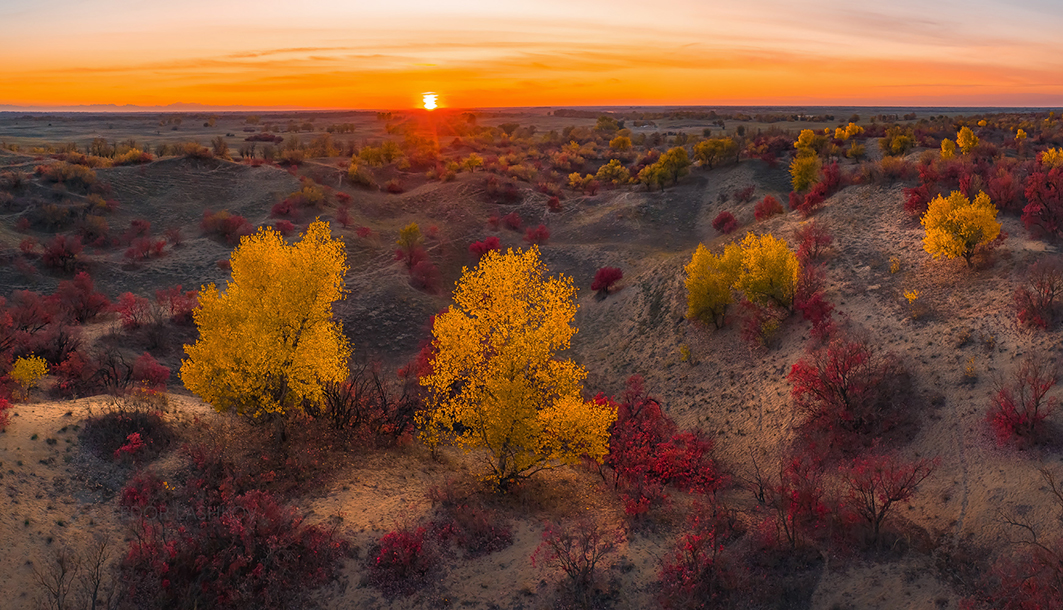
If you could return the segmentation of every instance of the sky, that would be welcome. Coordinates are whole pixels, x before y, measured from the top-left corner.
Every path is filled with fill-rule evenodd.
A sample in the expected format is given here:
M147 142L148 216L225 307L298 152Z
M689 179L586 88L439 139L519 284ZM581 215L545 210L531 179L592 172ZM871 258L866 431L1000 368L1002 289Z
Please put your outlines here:
M286 0L0 0L0 105L36 107L101 104L152 106L185 103L263 107L405 109L419 106L424 92L435 92L442 107L640 105L1063 106L1063 3L1056 0L593 0Z

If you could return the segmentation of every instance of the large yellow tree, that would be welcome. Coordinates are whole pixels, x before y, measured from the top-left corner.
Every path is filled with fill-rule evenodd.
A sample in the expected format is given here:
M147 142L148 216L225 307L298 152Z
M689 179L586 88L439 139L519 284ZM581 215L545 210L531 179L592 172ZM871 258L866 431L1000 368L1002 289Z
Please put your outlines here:
M581 386L587 372L571 360L555 358L556 351L568 348L576 329L570 324L577 309L574 284L568 276L549 277L535 246L525 251L489 252L475 269L465 269L454 294L454 305L434 319L432 372L420 381L431 391L431 404L422 421L422 436L430 445L452 439L465 449L485 448L489 451L490 479L503 492L514 482L557 464L574 463L586 455L600 462L608 452L609 427L617 416L611 406L581 399Z
M686 317L706 323L712 323L718 328L722 327L728 306L733 302L733 289L742 267L742 249L736 244L728 244L721 256L713 255L704 245L699 244L694 253L690 262L685 266L688 309Z
M258 420L300 408L307 401L320 401L324 382L341 382L346 376L350 346L339 325L332 317L332 303L343 297L343 279L347 269L343 241L331 238L328 222L312 222L299 242L291 244L269 227L262 227L257 234L244 237L231 258L231 279L222 293L212 284L202 288L194 318L201 335L195 344L184 347L188 357L182 364L181 377L186 387L221 412L232 410Z
M986 193L980 192L972 202L962 192L954 191L946 198L939 195L929 203L928 210L921 219L921 223L925 230L924 249L935 258L941 257L950 258L963 257L969 267L973 255L979 245L987 244L997 238L1000 233L1001 225L996 219L998 211Z

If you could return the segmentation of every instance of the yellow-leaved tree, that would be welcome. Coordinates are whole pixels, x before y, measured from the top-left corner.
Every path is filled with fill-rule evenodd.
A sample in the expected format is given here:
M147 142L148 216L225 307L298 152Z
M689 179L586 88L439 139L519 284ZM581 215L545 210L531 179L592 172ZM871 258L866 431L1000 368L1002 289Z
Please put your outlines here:
M347 377L350 346L339 325L332 317L332 303L343 297L343 280L347 270L345 249L341 240L331 238L328 222L317 221L311 224L299 242L290 244L272 228L262 227L257 233L243 238L231 257L231 278L223 294L213 283L201 289L198 308L193 313L200 335L197 343L185 347L188 358L182 362L181 377L186 387L220 412L234 411L257 420L270 419L299 408L307 401L321 401L323 383L341 381Z
M817 182L821 165L819 157L813 153L807 156L801 156L800 153L791 162L790 169L793 190L800 192L808 189Z
M968 154L978 145L979 141L977 137L969 127L963 126L957 134L956 143L959 147L964 155Z
M955 142L946 138L941 141L941 158L946 160L951 159L955 156L957 146Z
M684 269L686 273L685 284L688 294L687 298L688 304L687 318L713 324L718 328L722 327L728 306L733 302L733 287L737 281L742 262L741 248L733 243L726 246L723 254L719 256L712 254L704 245L699 244L690 262Z
M735 287L743 292L748 301L764 306L773 305L792 311L796 289L801 270L797 257L789 248L787 242L770 234L760 235L748 233L741 243L741 267Z
M977 246L987 244L997 238L1000 233L1001 225L996 219L998 211L984 192L980 192L972 202L961 191L954 191L946 198L939 195L929 203L928 209L920 221L926 232L924 240L924 249L935 258L941 257L950 258L963 257L969 267Z
M465 449L484 448L489 452L490 480L503 492L516 481L559 464L575 464L585 455L600 462L608 452L609 428L617 416L610 405L581 399L581 386L587 372L571 360L555 358L556 351L568 348L576 329L570 324L577 310L573 281L566 276L549 277L535 246L525 251L488 252L475 269L465 269L454 293L454 304L434 319L432 372L420 380L430 391L430 404L421 421L422 437L431 446L451 439Z

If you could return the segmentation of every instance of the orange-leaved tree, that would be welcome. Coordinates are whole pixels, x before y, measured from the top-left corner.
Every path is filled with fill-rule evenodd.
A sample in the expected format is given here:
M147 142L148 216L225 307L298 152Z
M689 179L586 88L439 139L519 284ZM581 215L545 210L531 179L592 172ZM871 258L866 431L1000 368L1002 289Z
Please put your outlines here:
M525 251L488 251L475 269L465 269L454 293L454 304L434 319L432 370L420 382L431 391L430 407L422 418L422 436L431 446L450 439L465 449L484 448L489 451L490 479L502 492L516 481L558 464L575 463L585 455L600 462L608 452L609 428L617 416L613 407L604 402L583 400L580 391L586 371L571 360L556 359L555 352L568 348L576 330L571 324L577 308L575 301L576 289L568 276L549 277L535 245Z
M327 382L340 382L346 377L350 346L338 322L332 319L332 303L343 297L343 279L347 269L344 242L331 238L328 222L318 221L311 224L299 242L291 244L269 227L262 227L256 234L244 237L231 258L231 278L223 294L213 283L203 288L193 315L200 333L197 343L184 347L188 357L181 366L181 379L190 390L221 412L233 410L257 420L270 419L322 399L322 386Z

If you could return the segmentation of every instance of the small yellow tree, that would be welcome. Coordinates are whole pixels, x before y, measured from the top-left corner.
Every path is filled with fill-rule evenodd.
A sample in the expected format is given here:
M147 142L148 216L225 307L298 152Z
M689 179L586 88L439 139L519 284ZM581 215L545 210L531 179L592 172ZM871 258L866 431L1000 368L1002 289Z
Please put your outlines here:
M420 380L431 392L430 407L421 420L423 439L432 446L450 437L465 449L484 448L490 452L490 480L503 492L516 481L558 464L572 464L587 456L600 462L608 452L609 428L617 416L614 409L606 404L582 400L580 393L586 371L572 361L557 359L554 352L568 348L576 329L570 325L577 309L574 284L568 276L549 277L535 246L525 251L488 252L475 269L465 269L454 293L454 305L434 319L432 372Z
M699 244L694 253L690 262L685 266L688 309L686 318L714 324L718 328L722 327L727 308L733 301L732 288L737 281L742 262L741 248L736 244L727 244L722 256L713 255L704 245Z
M200 333L197 343L185 347L188 358L182 362L181 377L186 387L220 412L234 411L255 419L269 419L321 399L323 383L342 381L346 376L350 346L339 324L332 319L332 303L343 296L343 279L347 269L344 245L340 240L331 238L328 222L317 221L311 224L299 243L288 244L281 235L267 226L244 238L231 257L232 277L223 294L212 284L202 288L194 318Z
M629 151L632 147L632 142L630 137L619 135L610 140L609 145L610 149L619 152Z
M970 128L964 126L959 131L957 135L956 142L964 155L968 154L978 145L979 140Z
M946 138L941 141L941 158L946 160L951 159L955 156L957 146L955 142Z
M813 153L809 156L798 156L793 159L790 166L790 171L792 178L792 186L794 191L804 191L811 187L817 180L821 165L820 158Z
M24 398L28 397L29 390L37 386L40 379L48 373L48 368L47 363L42 357L31 355L16 359L10 372L10 377L19 384L20 388L19 397Z
M739 146L732 138L726 138L713 138L704 140L695 144L693 148L694 157L699 161L703 167L710 169L724 160L733 156L737 157Z
M928 209L921 221L926 233L924 240L924 249L935 258L941 257L950 258L963 257L969 267L977 247L992 241L1000 234L1001 225L996 219L998 211L984 192L980 192L972 202L962 192L954 191L946 198L939 195L929 203Z
M612 159L606 164L600 167L594 178L602 183L611 183L615 185L622 185L631 182L630 172L616 159Z
M742 291L748 300L759 305L775 305L792 312L797 283L800 275L800 263L795 254L791 252L786 241L775 238L772 234L758 235L748 232L741 245L741 267L734 287Z

